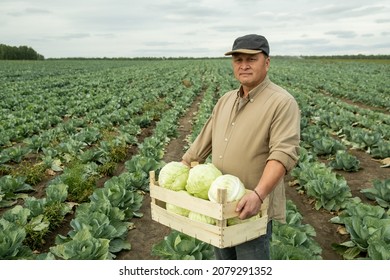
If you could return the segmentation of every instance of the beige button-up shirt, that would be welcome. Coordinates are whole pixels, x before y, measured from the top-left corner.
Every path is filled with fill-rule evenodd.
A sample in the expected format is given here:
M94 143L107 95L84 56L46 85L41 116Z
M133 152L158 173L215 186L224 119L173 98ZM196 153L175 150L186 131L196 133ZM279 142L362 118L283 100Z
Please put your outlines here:
M228 92L219 99L211 115L198 136L184 155L182 159L188 163L195 161L203 163L211 152L212 162L223 174L231 174L240 178L247 189L254 189L258 183L268 160L277 160L283 164L287 172L294 167L298 159L298 149L300 138L300 112L296 100L287 91L273 83L267 75L264 81L250 92L247 99L241 98L241 89ZM285 221L285 206L286 202L284 184L282 179L269 196L270 204L268 211L269 219Z

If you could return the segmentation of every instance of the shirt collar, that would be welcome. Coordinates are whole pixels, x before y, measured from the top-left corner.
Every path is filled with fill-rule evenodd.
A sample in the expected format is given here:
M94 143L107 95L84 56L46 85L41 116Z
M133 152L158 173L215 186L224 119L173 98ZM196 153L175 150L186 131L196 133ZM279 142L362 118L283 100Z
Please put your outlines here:
M267 74L263 81L249 92L248 96L245 99L249 100L253 99L269 85L270 81L268 74ZM237 97L243 98L243 90L241 85L237 92Z

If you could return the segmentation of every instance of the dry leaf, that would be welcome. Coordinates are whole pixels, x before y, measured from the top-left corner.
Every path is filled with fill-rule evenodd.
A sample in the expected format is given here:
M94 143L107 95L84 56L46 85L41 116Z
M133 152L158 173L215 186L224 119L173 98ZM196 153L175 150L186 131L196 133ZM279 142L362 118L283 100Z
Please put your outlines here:
M338 233L342 235L346 235L349 234L344 226L338 226L337 231Z
M387 158L386 158L382 160L380 160L381 164L384 164L381 166L379 166L383 168L390 167L390 157L389 157Z

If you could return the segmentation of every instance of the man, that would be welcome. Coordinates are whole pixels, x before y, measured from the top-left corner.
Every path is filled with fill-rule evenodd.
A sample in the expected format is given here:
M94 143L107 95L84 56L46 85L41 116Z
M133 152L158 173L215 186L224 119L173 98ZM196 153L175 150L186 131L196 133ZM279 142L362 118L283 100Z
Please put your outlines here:
M220 98L215 106L211 115L198 136L184 155L182 161L188 165L194 161L202 163L211 154L213 164L224 174L231 174L239 177L247 189L254 190L245 195L239 202L236 209L241 219L248 218L258 213L265 198L269 198L267 233L258 238L233 247L221 249L215 248L216 259L270 259L270 240L272 232L272 220L285 221L285 202L284 177L295 165L298 159L298 150L300 130L300 114L298 106L292 95L282 88L271 82L267 74L270 67L269 44L264 36L253 34L238 37L234 42L232 49L224 55L232 55L232 63L235 77L241 84L239 89L228 92Z

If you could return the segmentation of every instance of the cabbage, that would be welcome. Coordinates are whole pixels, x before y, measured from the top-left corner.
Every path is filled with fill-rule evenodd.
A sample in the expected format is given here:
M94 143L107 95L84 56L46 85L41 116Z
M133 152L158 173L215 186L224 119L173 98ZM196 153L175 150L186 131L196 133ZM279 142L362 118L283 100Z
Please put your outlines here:
M167 211L175 213L182 216L188 217L190 210L180 207L170 203L166 203L166 209ZM190 196L190 194L184 190L181 190L177 192L179 192L184 193Z
M191 194L196 197L208 200L208 192L211 185L214 180L218 177L222 175L221 171L216 168L213 164L209 163L205 164L201 164L197 165L190 169L186 187L186 190Z
M256 215L246 219L241 219L238 217L229 218L227 221L227 226L230 226L247 222L259 219L261 217L260 214L258 214Z
M186 184L189 173L189 168L184 164L180 162L174 161L172 161L163 166L159 173L158 180L158 182L161 187L176 191L183 190L185 189Z
M210 201L214 202L218 202L217 198L218 190L219 188L223 188L227 190L227 202L230 202L241 199L245 193L246 190L243 184L239 178L233 175L227 174L220 176L213 181L210 188L208 192L208 197Z
M166 203L166 209L169 213L170 212L183 216L188 217L190 211L187 209L174 205L175 204Z
M213 218L199 213L190 211L188 215L188 218L192 220L201 222L213 225L217 224L216 223L216 219Z

